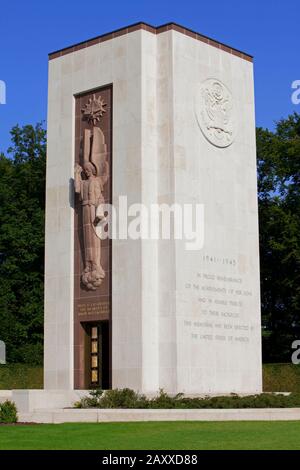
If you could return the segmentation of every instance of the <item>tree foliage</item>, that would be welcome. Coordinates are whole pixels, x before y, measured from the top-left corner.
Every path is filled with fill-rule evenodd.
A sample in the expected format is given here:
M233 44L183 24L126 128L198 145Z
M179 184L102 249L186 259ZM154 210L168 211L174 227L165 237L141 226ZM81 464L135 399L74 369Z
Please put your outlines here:
M41 123L34 126L28 125L23 127L15 126L11 132L12 147L8 151L8 156L0 155L0 309L0 338L7 343L7 361L18 362L40 363L42 359L43 315L44 230L45 185L46 133Z
M263 354L265 362L289 361L292 353L291 345L294 339L300 339L300 184L300 115L295 113L287 118L280 120L277 124L274 132L261 128L257 129L258 194L259 200L261 279L263 333Z

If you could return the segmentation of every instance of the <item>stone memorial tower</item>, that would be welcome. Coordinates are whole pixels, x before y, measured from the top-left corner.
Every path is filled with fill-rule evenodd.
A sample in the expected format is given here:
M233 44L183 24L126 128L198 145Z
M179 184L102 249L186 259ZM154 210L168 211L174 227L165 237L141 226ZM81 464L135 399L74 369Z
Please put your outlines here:
M260 392L262 387L258 226L254 102L252 57L242 52L172 23L158 28L140 23L61 50L49 55L48 144L47 167L45 276L45 391L65 394L95 387L108 388L125 387L151 394L162 388L170 393L203 394ZM118 216L118 229L124 236L100 238L107 220L106 204L112 204L118 215L125 197L128 208L135 204L165 204L169 207L201 204L203 211L203 243L196 249L187 249L186 240L174 237L151 239L124 237L125 218Z

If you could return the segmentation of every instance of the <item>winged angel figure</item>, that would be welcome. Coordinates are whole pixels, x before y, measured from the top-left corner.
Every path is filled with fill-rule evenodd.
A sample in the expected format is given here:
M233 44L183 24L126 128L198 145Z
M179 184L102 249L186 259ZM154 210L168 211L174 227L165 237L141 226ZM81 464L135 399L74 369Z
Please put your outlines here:
M91 129L84 129L83 150L83 166L75 164L75 191L78 195L81 203L82 217L82 225L84 253L84 269L81 275L82 284L89 290L96 290L101 284L105 276L105 273L101 265L101 240L97 234L96 228L98 224L102 224L106 220L104 212L104 198L103 193L104 187L109 178L109 166L107 160L107 151L104 134L100 128L93 125ZM94 124L93 117L92 115L90 121Z

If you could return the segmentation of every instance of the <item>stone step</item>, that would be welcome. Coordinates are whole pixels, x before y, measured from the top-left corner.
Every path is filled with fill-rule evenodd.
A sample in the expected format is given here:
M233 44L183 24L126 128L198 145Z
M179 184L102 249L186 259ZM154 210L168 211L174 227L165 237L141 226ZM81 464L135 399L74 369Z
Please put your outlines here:
M275 420L279 421L292 420L300 420L300 408L283 408L273 409L269 408L259 409L205 409L201 410L197 409L159 409L78 409L62 408L53 410L38 409L34 411L25 413L25 412L18 413L20 422L39 423L50 423L99 422L126 422L149 421L266 421Z

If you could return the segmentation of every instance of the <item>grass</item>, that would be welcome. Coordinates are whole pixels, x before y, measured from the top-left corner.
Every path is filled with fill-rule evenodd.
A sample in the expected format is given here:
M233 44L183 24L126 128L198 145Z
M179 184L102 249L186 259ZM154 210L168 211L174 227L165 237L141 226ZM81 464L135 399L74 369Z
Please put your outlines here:
M0 390L21 389L39 389L43 388L43 368L40 366L35 366L24 364L11 364L7 365L0 365Z
M263 385L264 391L268 392L273 391L279 391L300 392L300 365L286 364L263 364Z
M145 450L203 450L229 449L240 450L246 449L259 450L271 450L275 449L300 450L300 421L274 422L168 422L79 424L0 426L0 450L31 449L52 450L56 449L69 450L75 449L98 450ZM42 367L19 364L12 364L0 367L0 389L43 388L43 371ZM288 364L267 364L263 366L264 391L285 391L300 392L300 366Z
M39 389L43 388L43 368L40 366L33 366L25 364L11 364L7 365L0 365L0 390L19 389ZM296 392L300 392L300 365L286 364L263 364L263 389L267 392L285 391Z
M25 450L29 449L40 450L143 450L252 450L300 450L300 421L276 422L156 422L134 423L62 424L11 426L0 426L0 450Z

